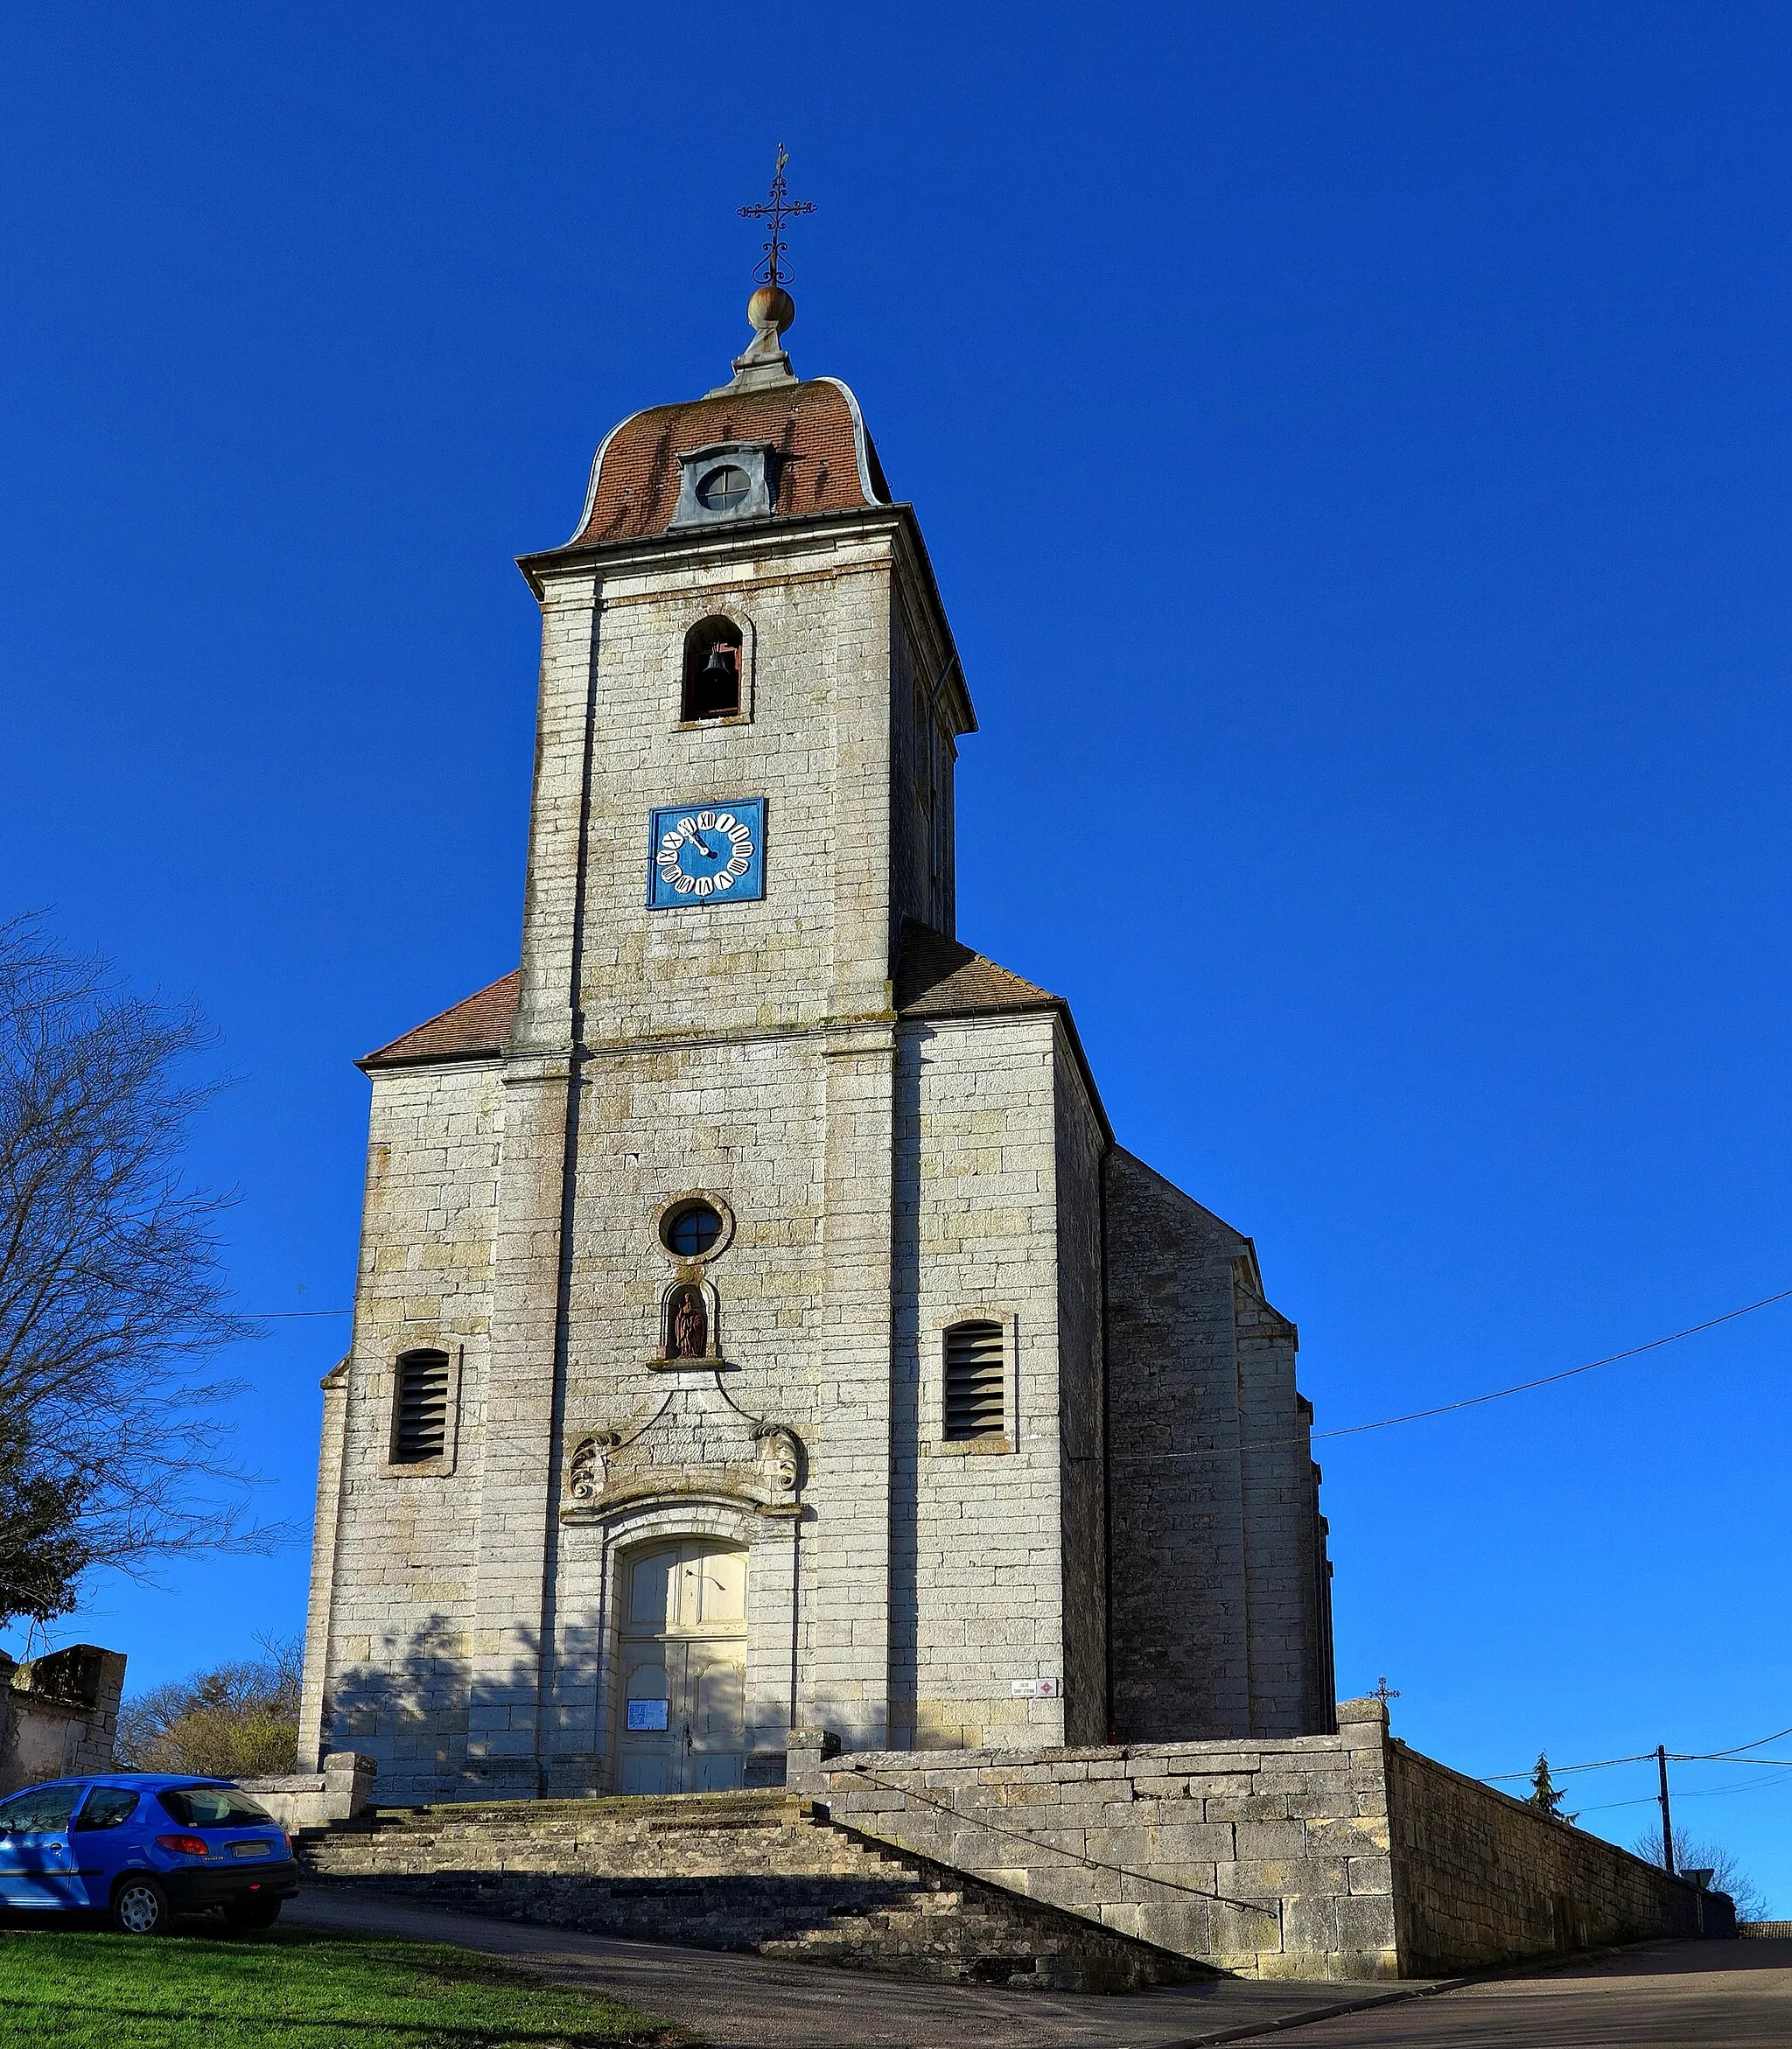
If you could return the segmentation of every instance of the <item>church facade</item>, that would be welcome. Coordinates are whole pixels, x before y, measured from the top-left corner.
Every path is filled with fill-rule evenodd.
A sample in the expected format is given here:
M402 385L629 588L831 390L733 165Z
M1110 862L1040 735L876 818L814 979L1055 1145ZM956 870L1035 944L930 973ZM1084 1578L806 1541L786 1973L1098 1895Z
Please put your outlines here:
M543 612L538 732L520 969L365 1059L373 1101L353 1349L326 1380L300 1757L348 1747L377 1759L382 1802L778 1784L791 1728L826 1724L852 1748L1016 1747L1326 1732L1334 1726L1328 1561L1292 1325L1269 1305L1251 1242L1116 1144L1066 1003L959 943L954 913L954 763L974 713L914 508L892 497L853 395L833 379L797 380L780 346L791 306L777 289L754 295L755 340L718 391L627 418L600 445L575 538L520 563Z

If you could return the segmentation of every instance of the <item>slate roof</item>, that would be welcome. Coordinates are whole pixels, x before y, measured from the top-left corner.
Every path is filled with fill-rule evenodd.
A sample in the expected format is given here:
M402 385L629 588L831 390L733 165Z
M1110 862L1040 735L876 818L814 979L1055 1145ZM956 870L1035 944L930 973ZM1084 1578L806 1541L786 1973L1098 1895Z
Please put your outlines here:
M640 537L666 531L676 507L681 483L680 452L728 440L770 442L778 449L778 493L774 516L858 508L890 500L876 452L844 387L832 380L820 379L654 408L626 419L613 430L601 451L591 508L569 547ZM865 495L858 460L861 436L871 479L877 499Z
M364 1069L494 1056L503 1052L520 1004L520 969L508 975L357 1062Z

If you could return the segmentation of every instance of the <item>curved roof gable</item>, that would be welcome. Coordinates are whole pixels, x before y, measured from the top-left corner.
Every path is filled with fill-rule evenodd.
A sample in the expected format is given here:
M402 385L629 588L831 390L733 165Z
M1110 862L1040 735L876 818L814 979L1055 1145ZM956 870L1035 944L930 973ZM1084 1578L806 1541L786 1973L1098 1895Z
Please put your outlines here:
M666 531L677 507L681 479L679 453L726 441L768 441L778 450L778 492L774 517L858 508L890 502L888 488L854 396L838 380L822 378L752 390L726 390L701 400L650 409L621 422L598 449L581 525L568 546L640 538Z

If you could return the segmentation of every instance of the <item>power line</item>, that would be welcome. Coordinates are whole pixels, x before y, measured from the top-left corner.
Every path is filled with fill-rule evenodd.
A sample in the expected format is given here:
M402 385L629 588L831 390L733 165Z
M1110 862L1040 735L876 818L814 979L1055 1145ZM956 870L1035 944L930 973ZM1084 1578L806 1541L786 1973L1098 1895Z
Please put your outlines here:
M1110 1462L1130 1464L1180 1462L1200 1457L1217 1457L1278 1449L1364 1433L1451 1413L1554 1384L1684 1339L1792 1297L1792 1287L1689 1327L1578 1367L1484 1394L1418 1411L1296 1437L1270 1440L1250 1440L1235 1446L1210 1444L1187 1452L1110 1453ZM1529 1773L1503 1775L1509 1777L1529 1777Z
M1755 1790L1770 1784L1787 1785L1792 1781L1779 1781L1770 1773L1765 1778L1754 1779L1723 1787L1677 1791L1674 1796L1676 1805L1694 1798L1726 1796L1746 1790ZM1603 1812L1635 1805L1658 1805L1658 1795L1651 1794L1616 1802L1600 1803L1578 1810L1578 1815Z
M1634 1756L1572 1765L1550 1766L1551 1776L1582 1772L1637 1762L1654 1761L1656 1753L1652 1752ZM1492 1784L1505 1780L1530 1780L1535 1771L1533 1767L1523 1771L1483 1776L1481 1782Z
M1792 1297L1792 1288L1669 1335L1580 1366L1474 1397L1371 1423L1314 1433L1312 1441L1357 1434L1450 1413L1550 1385L1670 1344Z
M1735 1746L1733 1750L1705 1754L1713 1758L1733 1756L1749 1750L1757 1749L1769 1743L1792 1734L1792 1726L1776 1731L1753 1743Z
M1658 1753L1652 1752L1634 1757L1575 1766L1550 1766L1552 1777L1638 1762L1655 1762ZM1700 1761L1730 1761L1736 1757L1736 1752L1696 1753L1667 1752L1667 1761L1679 1763ZM1530 1771L1485 1776L1480 1782L1491 1784L1533 1778L1534 1769ZM1746 1759L1740 1761L1792 1769L1792 1759Z
M1744 1753L1792 1734L1792 1726L1745 1744L1708 1753L1666 1753L1670 1762L1720 1761L1740 1757ZM1606 1768L1632 1763L1654 1761L1657 1753L1653 1751L1618 1759L1551 1766L1552 1775ZM1504 1780L1528 1780L1533 1776L1532 1769L1501 1774L1483 1775L1481 1782L1492 1784ZM1792 1759L1782 1760L1748 1759L1751 1763L1792 1766Z

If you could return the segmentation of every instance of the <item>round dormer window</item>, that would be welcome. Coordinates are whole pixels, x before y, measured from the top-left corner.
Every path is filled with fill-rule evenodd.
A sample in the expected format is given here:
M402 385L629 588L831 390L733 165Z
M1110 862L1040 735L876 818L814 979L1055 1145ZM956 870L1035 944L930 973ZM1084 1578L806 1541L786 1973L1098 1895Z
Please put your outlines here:
M697 500L705 509L713 512L732 511L742 504L749 493L749 479L746 470L735 465L725 465L709 471L701 479L696 489Z

